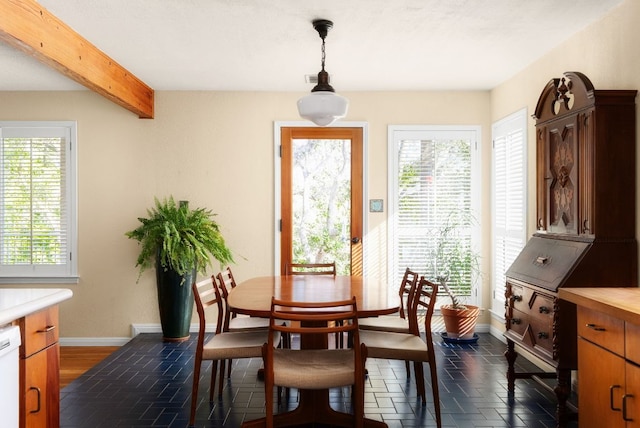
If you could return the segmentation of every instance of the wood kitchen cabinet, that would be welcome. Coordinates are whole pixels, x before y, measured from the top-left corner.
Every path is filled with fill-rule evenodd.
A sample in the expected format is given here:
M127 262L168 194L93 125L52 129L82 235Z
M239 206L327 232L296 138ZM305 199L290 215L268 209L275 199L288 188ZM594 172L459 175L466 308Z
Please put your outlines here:
M566 289L560 291L560 298L577 304L578 359L578 389L579 427L584 428L640 428L640 303L640 289L595 288L590 290L584 289Z
M20 348L20 428L59 428L59 354L58 309L57 304L17 320L21 331L22 344Z

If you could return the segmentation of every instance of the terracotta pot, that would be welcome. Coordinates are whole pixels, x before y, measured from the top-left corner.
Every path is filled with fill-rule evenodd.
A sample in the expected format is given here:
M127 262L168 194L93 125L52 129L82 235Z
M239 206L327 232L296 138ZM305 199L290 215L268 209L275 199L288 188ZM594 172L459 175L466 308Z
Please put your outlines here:
M450 305L442 305L441 310L448 338L461 339L472 339L474 334L475 325L480 312L479 307L471 305L464 305L467 309L455 309Z

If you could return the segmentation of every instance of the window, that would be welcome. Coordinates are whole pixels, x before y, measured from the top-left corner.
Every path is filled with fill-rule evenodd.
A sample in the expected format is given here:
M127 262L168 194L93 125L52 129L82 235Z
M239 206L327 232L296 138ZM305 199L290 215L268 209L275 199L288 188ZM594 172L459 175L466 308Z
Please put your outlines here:
M449 274L449 288L470 303L476 299L477 291L474 286L477 270L472 255L477 253L479 237L479 153L480 127L450 127L390 126L389 131L389 163L390 265L390 284L398 284L407 266L433 281L440 275ZM452 258L438 258L443 249L450 254L456 249L461 249L458 267L445 266Z
M493 299L492 310L499 316L504 316L504 305L506 280L505 273L526 243L526 149L527 145L526 134L526 110L523 109L495 123L492 127L493 142L492 165L492 186L493 202L492 206L493 232L493 262L492 283Z
M77 281L77 266L75 254L77 229L76 220L76 161L75 154L76 122L0 122L0 282L6 283L35 282L60 283Z

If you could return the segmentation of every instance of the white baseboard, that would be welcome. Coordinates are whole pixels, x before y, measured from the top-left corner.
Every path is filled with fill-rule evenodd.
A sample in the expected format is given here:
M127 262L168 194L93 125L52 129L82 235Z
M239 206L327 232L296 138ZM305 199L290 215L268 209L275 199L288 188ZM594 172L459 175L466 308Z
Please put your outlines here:
M131 337L134 337L142 333L162 333L161 324L131 324ZM209 333L215 332L216 326L214 323L205 325L205 331ZM191 323L189 331L191 333L197 333L198 331L199 325L195 323Z
M61 337L59 341L60 346L121 346L125 344L132 339L128 337Z

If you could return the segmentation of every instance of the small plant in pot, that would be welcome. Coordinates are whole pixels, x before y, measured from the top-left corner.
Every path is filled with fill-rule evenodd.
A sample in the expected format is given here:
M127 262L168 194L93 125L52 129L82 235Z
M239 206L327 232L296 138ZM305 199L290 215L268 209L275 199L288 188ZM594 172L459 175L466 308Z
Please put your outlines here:
M468 341L475 340L474 330L480 311L478 306L462 303L460 298L454 290L462 291L466 296L471 294L473 277L479 272L478 254L472 248L469 237L468 232L474 221L471 216L455 212L449 216L446 223L438 229L435 250L432 258L433 270L436 274L436 279L451 300L451 304L445 304L440 307L446 331L446 336L442 335L449 341Z
M203 208L190 209L187 201L175 202L172 196L161 201L154 197L155 206L147 210L148 218L138 218L141 225L125 234L128 238L137 240L141 246L136 265L140 268L138 280L145 270L155 267L158 293L158 300L163 337L167 341L180 341L188 339L193 307L193 298L191 285L197 273L207 274L207 268L211 266L213 258L222 266L233 261L232 253L227 246L211 211Z

